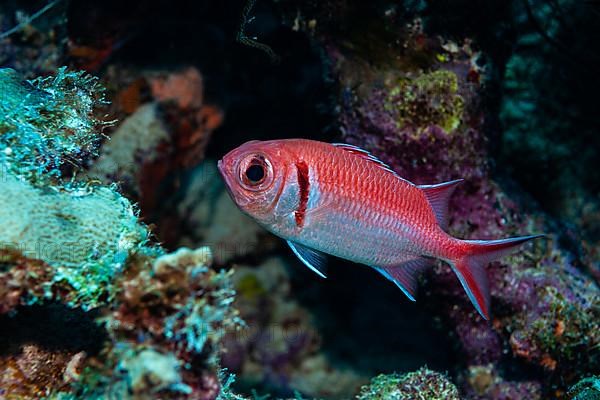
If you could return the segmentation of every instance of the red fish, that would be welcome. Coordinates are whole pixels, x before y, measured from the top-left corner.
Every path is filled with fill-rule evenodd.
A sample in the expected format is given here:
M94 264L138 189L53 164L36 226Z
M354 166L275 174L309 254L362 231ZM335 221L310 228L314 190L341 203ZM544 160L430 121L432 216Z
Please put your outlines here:
M474 306L484 319L489 319L490 298L485 266L489 262L506 255L522 243L542 235L527 236L487 241L457 239L446 233L448 201L459 180L430 185L416 185L400 177L389 167L364 150L348 144L333 144L301 139L250 141L230 152L217 163L230 195L239 208L269 231L285 239L293 251L304 264L325 278L325 253L372 267L392 281L414 302L417 289L417 275L435 259L441 259L451 266Z

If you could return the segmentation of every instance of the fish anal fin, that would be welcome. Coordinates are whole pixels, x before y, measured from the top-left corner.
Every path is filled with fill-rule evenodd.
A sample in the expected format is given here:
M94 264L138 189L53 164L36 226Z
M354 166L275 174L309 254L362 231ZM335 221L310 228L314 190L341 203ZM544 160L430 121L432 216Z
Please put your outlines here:
M455 180L432 185L419 185L418 187L423 191L433 210L437 221L441 228L445 230L448 225L448 204L451 196L459 183L463 181L463 179L459 179Z
M326 273L326 265L327 259L325 254L316 250L310 248L295 242L289 241L288 239L287 243L290 247L294 253L305 265L316 273L323 278L326 278L325 271Z
M431 261L426 258L419 257L414 259L409 260L396 265L381 267L373 267L388 279L396 284L411 301L415 301L418 287L418 277L422 271L431 265Z

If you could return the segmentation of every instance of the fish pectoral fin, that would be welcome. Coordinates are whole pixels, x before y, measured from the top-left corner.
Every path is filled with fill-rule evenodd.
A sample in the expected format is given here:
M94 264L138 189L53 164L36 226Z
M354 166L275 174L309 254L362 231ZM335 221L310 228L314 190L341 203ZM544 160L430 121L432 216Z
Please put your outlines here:
M431 260L421 257L412 259L396 265L381 267L374 266L374 268L388 279L396 284L411 301L416 301L415 299L418 286L417 279L420 273L429 266L431 265Z
M294 253L305 265L316 273L323 278L326 278L325 271L326 273L326 265L327 259L325 254L321 252L302 245L288 240L287 243L290 247Z

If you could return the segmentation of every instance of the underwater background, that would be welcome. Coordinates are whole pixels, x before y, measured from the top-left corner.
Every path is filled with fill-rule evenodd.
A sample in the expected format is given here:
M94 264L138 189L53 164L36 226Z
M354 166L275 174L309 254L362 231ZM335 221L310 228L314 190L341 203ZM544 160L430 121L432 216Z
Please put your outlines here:
M279 0L171 1L0 0L0 399L565 399L600 400L600 2L580 0L374 0ZM450 234L464 239L494 239L542 232L547 236L487 267L492 293L492 320L480 319L448 265L439 263L421 277L417 302L409 302L395 286L368 268L333 258L325 281L303 266L281 240L268 233L235 207L217 171L216 160L245 141L295 137L353 144L369 151L414 184L429 184L464 178L450 202Z

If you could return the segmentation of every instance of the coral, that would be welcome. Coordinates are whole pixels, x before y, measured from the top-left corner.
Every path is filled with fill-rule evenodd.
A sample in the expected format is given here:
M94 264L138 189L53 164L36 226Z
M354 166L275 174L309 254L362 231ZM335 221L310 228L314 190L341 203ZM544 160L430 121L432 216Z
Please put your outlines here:
M179 108L184 110L191 109L197 109L203 105L203 82L202 77L197 69L193 68L188 68L179 73L166 76L159 75L152 78L150 82L150 87L154 98L160 102L175 102Z
M215 2L183 2L181 7L119 5L114 2L48 1L42 18L27 17L38 9L11 1L0 4L0 33L0 62L19 71L0 70L0 220L5 226L0 237L0 398L241 399L232 388L259 396L256 390L286 397L349 398L375 373L412 370L426 364L453 377L464 399L596 398L600 363L599 218L596 118L597 58L594 11L572 0L495 1L450 8L447 2L326 0L318 2L282 0L274 2L246 2L237 12L223 13ZM464 177L451 202L450 234L461 238L484 239L545 232L549 236L523 248L521 252L486 266L491 285L493 316L489 323L478 318L451 270L439 262L421 278L419 302L410 305L389 287L368 281L369 273L332 264L332 278L325 283L306 279L278 254L285 247L238 211L230 201L211 160L241 140L297 136L348 142L368 149L404 177L421 185ZM415 373L379 376L357 398L381 398L458 397L457 389L442 375L423 368ZM100 72L106 91L89 75L56 68L62 62ZM231 41L238 30L241 41L280 56L280 65L271 65L263 53ZM113 128L102 114L124 121ZM385 360L373 354L378 345L385 348ZM238 271L217 272L212 263ZM239 375L236 385L224 367ZM150 243L156 237L167 250ZM373 296L380 288L391 296ZM114 100L104 109L104 95Z
M109 397L139 399L158 395L162 398L216 399L227 380L220 372L219 361L222 341L226 332L234 332L244 324L231 304L235 293L231 287L230 279L231 273L216 272L208 268L211 258L208 247L195 250L181 249L172 254L152 255L141 255L131 262L117 284L120 289L110 309L105 309L105 314L101 321L107 332L108 338L99 354L84 359L80 364L74 378L68 384L53 393L54 398L102 398Z
M138 222L131 204L110 188L98 187L81 188L62 192L44 192L7 172L1 184L0 199L4 205L0 212L0 220L6 228L2 230L0 237L4 250L17 251L26 258L42 261L53 269L50 280L42 283L46 287L38 300L54 298L57 293L52 290L53 283L66 284L70 292L60 294L69 304L92 308L113 296L110 287L112 279L122 268L128 256L144 243L147 233ZM29 286L28 291L32 294L37 288ZM8 274L17 273L9 270Z
M71 361L76 356L67 351L61 352L53 352L45 349L34 344L27 344L22 347L20 354L13 358L8 359L4 358L0 363L3 373L0 379L0 384L3 388L0 394L8 394L14 398L31 398L35 397L39 398L50 394L51 389L55 386L57 382L61 383L65 381L67 376L67 367Z
M572 400L596 400L600 399L600 376L591 376L583 379L569 389L568 394L568 398Z
M380 375L372 379L368 386L363 386L357 397L358 400L372 400L377 399L386 400L388 399L401 400L425 399L430 400L460 400L457 388L442 374L430 370L426 368L422 368L417 371L401 375L396 374L388 375Z
M468 398L479 399L489 399L489 398L506 400L515 399L532 399L530 400L542 399L541 383L533 381L508 381L503 378L492 363L487 365L474 365L469 367L466 378L469 386L467 390Z
M140 189L138 185L139 159L143 159L146 162L154 162L158 158L157 149L160 143L168 139L169 133L159 114L158 105L154 103L146 103L135 110L131 116L124 120L110 136L110 140L102 145L101 155L93 164L89 170L90 177L100 179L115 178L139 195Z
M92 115L96 97L102 93L94 78L60 69L57 76L20 84L12 71L2 72L8 88L0 103L7 115L0 121L4 174L2 181L0 221L5 228L0 236L2 261L0 297L2 312L24 315L35 306L47 311L54 302L77 316L76 310L82 310L78 318L84 321L93 312L103 316L93 323L96 331L104 333L95 346L75 347L34 337L31 343L17 344L16 353L0 356L0 364L7 373L1 382L7 396L66 398L145 398L156 395L166 398L216 399L221 390L219 361L222 341L226 332L233 332L243 324L232 304L235 292L231 286L231 272L209 270L212 258L209 248L185 249L169 254L149 242L149 231L140 223L133 205L116 191L115 185L103 186L83 178L66 180L73 173L61 167L65 159L76 165L95 149L100 124ZM139 111L153 113L152 105Z
M142 216L151 221L161 220L164 211L161 207L165 194L177 190L176 181L180 176L203 160L206 146L214 130L222 124L223 112L217 107L207 103L204 98L204 86L202 76L196 68L189 67L175 71L149 71L141 73L137 71L109 69L107 78L115 85L112 92L117 99L112 108L114 114L126 120L113 132L107 132L110 139L101 146L99 159L89 168L89 176L105 182L119 181L124 191L132 198L138 201ZM172 240L168 232L160 232L164 242L171 244Z
M76 162L89 154L93 154L99 138L96 132L107 123L94 116L94 109L105 103L102 87L98 83L98 79L81 72L71 72L62 67L54 76L22 82L14 70L0 69L0 84L3 88L3 95L0 101L0 112L3 116L0 120L0 152L4 167L14 174L35 181L44 177L60 177L63 164Z
M93 111L103 93L95 78L61 69L56 76L20 83L12 70L0 70L0 74L7 86L0 103L4 115L0 122L0 143L3 169L0 219L5 227L0 236L4 253L8 251L16 264L1 273L10 286L21 287L11 295L28 293L26 303L53 299L92 309L111 297L111 280L121 268L129 255L146 241L147 231L138 221L132 205L112 188L63 182L61 165L67 161L74 163L87 153L94 151L97 135L92 131L103 124L92 116ZM30 264L37 270L44 269L44 279L34 279L26 267L24 277L18 266ZM37 280L41 286L22 287L22 282L32 283ZM13 298L8 304L16 305L20 302ZM52 269L47 268L33 260L40 260Z
M506 328L510 333L510 343L513 353L523 358L541 365L548 370L564 370L566 365L584 371L588 368L593 371L600 362L600 353L598 349L600 344L600 295L592 282L571 278L577 273L558 269L552 277L546 276L539 271L527 270L515 274L519 282L518 287L536 298L536 308L512 315L512 320L506 321ZM526 303L525 293L508 289L505 300L516 305ZM533 294L530 288L535 288ZM553 268L549 264L546 268Z

